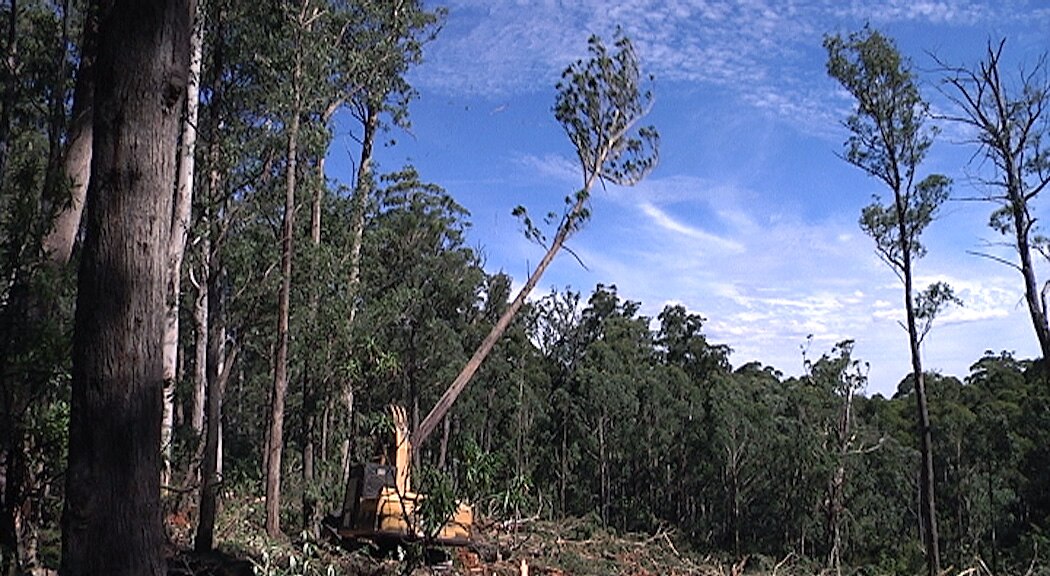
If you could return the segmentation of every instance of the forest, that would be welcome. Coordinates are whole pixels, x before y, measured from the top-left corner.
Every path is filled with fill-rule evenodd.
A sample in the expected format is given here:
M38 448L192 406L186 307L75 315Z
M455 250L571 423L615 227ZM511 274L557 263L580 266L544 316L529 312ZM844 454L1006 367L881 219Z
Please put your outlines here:
M1044 59L1022 76L999 64L1007 43L994 41L966 67L942 62L936 72L953 109L935 116L920 93L916 70L891 39L873 28L824 37L828 74L855 99L840 157L884 186L886 194L858 214L860 227L899 281L911 361L892 397L866 394L868 367L847 339L828 349L802 342L800 377L754 362L732 366L729 347L709 340L701 313L671 304L651 318L610 284L534 291L553 257L572 258L570 240L591 220L591 186L640 183L658 161L659 129L644 124L654 96L627 33L590 40L588 58L570 63L551 92L552 112L577 154L583 188L566 191L564 206L519 206L513 214L543 260L524 284L486 270L482 250L467 241L472 217L450 191L409 165L379 170L374 150L411 126L411 70L425 64L426 45L441 33L447 10L416 0L157 0L148 7L126 0L3 0L0 4L0 273L0 575L215 573L176 570L173 558L216 551L248 561L250 574L352 574L332 558L325 518L342 510L352 463L372 461L391 438L390 404L405 407L416 444L412 466L419 490L438 502L469 501L480 526L573 526L585 543L605 533L663 538L693 569L622 573L730 574L701 564L734 566L732 573L775 574L790 558L796 574L1040 574L1050 567L1050 382L1044 362L991 348L960 376L924 371L920 343L956 298L949 285L914 286L925 250L920 237L950 193L951 180L921 167L939 121L961 124L973 133L973 154L988 159L988 220L1016 255L1017 285L1044 358L1050 351L1044 282L1036 265L1048 254L1034 202L1050 181L1050 87ZM324 167L338 117L348 121L357 144L354 182L334 181ZM409 573L411 553L391 570ZM591 573L551 567L541 574Z

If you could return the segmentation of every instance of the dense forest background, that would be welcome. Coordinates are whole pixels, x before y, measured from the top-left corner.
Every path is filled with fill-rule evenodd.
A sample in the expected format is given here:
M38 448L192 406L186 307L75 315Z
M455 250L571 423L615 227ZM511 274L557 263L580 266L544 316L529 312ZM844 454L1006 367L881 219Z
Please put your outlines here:
M513 295L511 278L486 271L483 256L465 240L471 217L450 192L409 166L376 166L373 147L410 125L408 70L422 65L426 42L439 32L445 13L412 0L296 1L205 0L197 6L168 242L166 320L164 405L160 445L165 522L192 524L197 548L216 547L213 522L224 501L267 495L267 533L317 535L323 515L340 509L350 463L370 460L389 435L388 404L406 406L416 428L506 309ZM534 293L429 441L418 449L423 491L449 491L472 502L481 516L499 519L585 517L613 531L654 532L671 526L690 549L728 557L797 555L837 569L877 573L919 573L927 563L923 516L921 437L916 417L916 376L901 366L902 381L893 397L865 396L866 365L847 340L826 351L799 343L805 375L793 378L760 363L731 366L728 347L707 341L702 315L671 305L652 318L609 285ZM71 0L7 0L1 5L0 146L0 574L58 565L58 535L67 488L74 318L90 147L94 65L101 7ZM944 567L981 565L996 575L1043 565L1050 538L1050 390L1043 364L994 349L994 334L966 375L919 374L927 397L940 558ZM1016 174L1035 196L1046 183L1046 82L1033 74L1016 101L1029 104L1032 151ZM336 115L349 120L359 145L356 182L334 182L324 172ZM545 231L522 210L524 233L545 245ZM993 225L1009 234L1008 209L993 213Z

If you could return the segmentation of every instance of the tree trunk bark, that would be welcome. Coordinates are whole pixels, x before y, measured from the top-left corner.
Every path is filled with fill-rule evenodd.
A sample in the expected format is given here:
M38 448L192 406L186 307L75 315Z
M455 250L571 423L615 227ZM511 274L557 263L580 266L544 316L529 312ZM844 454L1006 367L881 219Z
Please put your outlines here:
M451 418L447 418L443 420L443 428L441 440L439 448L438 468L443 471L446 470L446 466L449 442L451 431Z
M97 74L108 81L97 86L91 186L87 198L86 234L79 276L74 332L68 468L64 511L61 573L65 575L165 575L160 497L160 430L164 377L161 353L166 283L165 251L170 231L178 123L187 81L192 0L159 0L148 3L98 0L91 8L100 10Z
M560 227L547 251L535 270L476 350L473 355L415 432L412 439L413 446L419 450L422 444L433 431L437 424L446 414L511 323L529 295L553 260L570 234L574 230L576 222L583 211L587 195L581 193L566 219ZM584 191L589 191L593 183L593 178L585 184Z
M25 457L26 453L25 430L10 416L10 406L5 406L4 436L3 443L0 447L0 462L3 474L0 478L0 541L0 575L17 574L25 568L26 560L20 548L21 542L19 529L22 519L21 505L24 501L28 479L28 470Z
M841 524L843 515L845 511L845 498L846 468L851 436L853 389L849 388L844 393L842 407L836 432L836 465L829 480L827 497L828 501L827 519L828 525L828 535L831 546L828 558L828 564L830 568L834 569L836 574L841 574L842 536Z
M294 99L288 130L286 189L282 231L282 282L279 295L278 310L278 330L267 453L266 478L266 511L265 528L270 537L280 536L279 518L284 409L288 386L288 350L290 299L293 251L296 178L301 105L301 84L302 66L301 57L297 51L292 80Z
M608 515L609 499L609 485L605 431L606 415L604 406L598 424L599 464L600 490L600 515L603 525L607 525L609 521Z
M902 274L905 286L905 307L915 391L919 440L921 457L920 482L920 509L929 576L937 576L940 572L940 555L936 513L934 482L935 477L932 450L932 440L927 395L919 345L920 339L917 326L913 294L913 277L910 244L906 240L902 244ZM906 217L899 199L897 205L900 238L908 238L905 227Z
M1025 299L1044 361L1044 375L1050 372L1050 365L1046 363L1050 356L1050 327L1047 316L1046 303L1037 283L1035 270L1031 254L1032 249L1029 236L1034 223L1028 213L1021 188L1022 177L1015 161L1009 170L1007 192L1014 224L1015 239L1020 262L1020 268L1025 286Z
M208 262L211 248L210 238L204 237L199 244L204 264L201 268L201 278L197 279L196 294L194 306L194 317L195 331L194 354L193 387L191 398L190 416L189 420L191 430L196 438L200 438L204 431L207 377L208 323L209 311L208 300L209 266Z
M74 87L71 121L66 137L66 148L63 163L63 172L69 187L68 194L55 215L50 228L43 241L43 248L53 263L64 264L69 261L80 225L89 182L92 156L93 120L95 92L95 65L98 36L98 11L94 9L86 10L81 46L81 55Z
M214 32L212 40L212 61L210 65L210 82L212 96L208 107L209 131L206 156L208 175L203 193L204 218L206 229L198 243L202 262L201 277L196 282L197 296L195 301L194 316L196 334L193 388L191 400L190 426L197 443L197 457L189 465L194 474L204 448L205 407L208 381L207 366L209 343L209 294L213 271L222 268L213 260L222 252L221 231L224 225L218 220L227 216L224 208L220 211L219 206L223 206L221 158L223 142L222 126L223 116L224 87L221 79L224 66L224 16L221 6L214 14ZM203 33L202 29L194 33Z
M190 226L194 180L200 77L203 47L203 18L198 9L190 41L190 61L186 89L185 112L182 122L173 211L167 250L168 281L162 356L164 364L164 412L161 435L163 454L162 486L170 482L172 464L173 438L179 335L179 321L181 286L181 269Z
M7 162L10 153L11 127L13 109L18 97L17 89L18 51L18 0L10 0L10 10L6 24L6 49L4 68L14 75L5 82L0 100L0 178L5 178Z
M214 526L216 518L219 479L218 468L222 405L226 384L233 364L236 360L237 348L226 359L225 332L225 276L221 262L216 254L211 257L213 268L209 275L208 294L210 318L209 327L207 365L207 426L201 476L202 480L200 506L200 514L195 541L195 549L200 552L211 551L214 543Z
M349 430L346 438L343 442L341 448L341 468L342 484L344 491L341 512L342 521L344 526L349 523L354 503L354 492L351 485L350 478L353 454L353 441L355 428L354 396L352 387L347 386L343 388L343 403L347 410L347 417Z

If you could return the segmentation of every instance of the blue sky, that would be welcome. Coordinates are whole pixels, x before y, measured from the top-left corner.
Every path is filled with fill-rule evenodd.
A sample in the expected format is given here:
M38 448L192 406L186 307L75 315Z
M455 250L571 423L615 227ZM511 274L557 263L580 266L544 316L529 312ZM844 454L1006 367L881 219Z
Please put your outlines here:
M1050 49L1050 2L895 0L872 2L830 0L556 1L450 0L448 21L409 80L420 92L411 109L412 133L390 133L397 143L378 152L380 170L394 170L411 161L425 179L443 186L472 213L471 243L485 254L487 270L507 272L520 284L544 251L525 239L510 211L521 203L535 215L561 209L561 198L578 188L581 178L571 147L551 112L560 71L585 55L590 33L609 38L620 25L635 42L644 71L654 75L655 104L649 120L661 133L660 165L641 185L595 192L592 221L568 244L587 267L563 252L544 278L536 295L568 286L588 296L597 283L616 284L622 297L642 302L644 314L655 316L667 303L679 303L707 318L705 331L711 341L732 347L734 367L754 359L794 376L802 371L801 347L812 334L811 354L819 354L846 337L856 340L855 356L870 363L868 393L892 394L909 365L899 280L878 258L857 224L860 209L884 189L836 156L847 134L840 124L850 110L851 100L824 72L823 34L858 30L867 22L892 37L918 70L924 94L937 110L946 110L930 53L956 64L977 64L988 39L1005 38L1009 73ZM986 224L992 205L952 200L925 235L929 255L916 265L918 283L947 280L965 303L940 319L922 346L927 368L962 377L985 350L1007 350L1028 358L1037 351L1016 271L967 252L985 250L1009 258L1010 250L986 245L999 240ZM953 177L955 198L978 195L972 176L983 169L959 126L945 126L923 168ZM333 159L357 153L346 126L332 148ZM348 168L337 161L331 176L349 179Z

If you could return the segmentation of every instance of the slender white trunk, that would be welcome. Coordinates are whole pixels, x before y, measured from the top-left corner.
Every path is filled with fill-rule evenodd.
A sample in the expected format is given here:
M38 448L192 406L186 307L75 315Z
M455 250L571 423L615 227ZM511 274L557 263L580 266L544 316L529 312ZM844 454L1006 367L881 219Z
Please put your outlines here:
M175 397L179 332L179 303L181 291L181 268L187 240L191 214L197 132L197 120L199 105L199 81L202 59L202 41L203 25L198 2L198 12L190 42L190 67L186 90L186 109L181 128L181 147L179 151L176 179L176 189L167 252L168 280L162 354L164 370L164 397L162 429L163 464L162 483L170 482Z
M201 267L202 278L197 279L194 309L195 336L194 353L193 387L191 398L190 426L195 435L199 437L204 431L205 394L207 381L206 367L208 344L208 316L209 312L207 287L209 276L207 260L210 249L210 239L206 236L202 239L200 248L206 265Z

